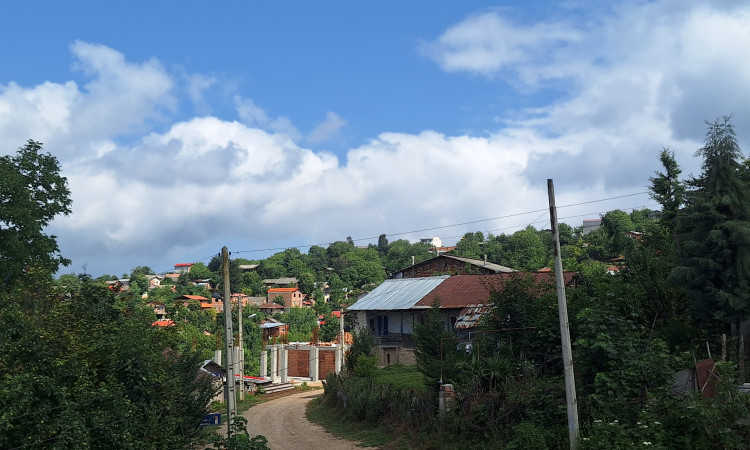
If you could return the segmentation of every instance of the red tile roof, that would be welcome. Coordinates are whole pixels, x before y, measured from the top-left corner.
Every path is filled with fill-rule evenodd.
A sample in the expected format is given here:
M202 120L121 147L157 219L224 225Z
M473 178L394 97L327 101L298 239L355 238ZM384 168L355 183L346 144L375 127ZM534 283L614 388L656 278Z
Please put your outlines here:
M174 267L182 267L191 266L195 264L193 263L177 263L179 264L175 264Z
M294 292L299 290L299 288L295 287L288 287L284 288L270 288L266 291L269 292Z
M158 320L154 322L153 321L152 326L166 327L169 326L175 326L175 322L171 320Z

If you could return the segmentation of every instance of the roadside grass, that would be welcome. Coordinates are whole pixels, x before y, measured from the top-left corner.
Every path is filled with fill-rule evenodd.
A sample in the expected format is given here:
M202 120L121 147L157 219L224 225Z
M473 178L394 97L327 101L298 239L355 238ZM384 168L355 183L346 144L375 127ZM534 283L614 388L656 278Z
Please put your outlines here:
M356 442L358 446L365 447L381 447L396 448L392 447L399 436L395 435L391 427L363 422L352 421L348 416L345 410L334 407L330 407L323 402L321 396L308 403L306 417L312 422L323 426L328 432L341 438Z
M308 404L307 417L310 421L321 425L329 432L339 437L356 442L363 447L376 447L390 449L407 449L414 448L415 442L413 431L405 430L396 425L352 420L348 411L337 406L325 403L322 397L318 397ZM422 393L425 389L424 377L418 370L416 366L392 365L384 368L378 368L372 375L372 380L374 384L407 391L411 389Z

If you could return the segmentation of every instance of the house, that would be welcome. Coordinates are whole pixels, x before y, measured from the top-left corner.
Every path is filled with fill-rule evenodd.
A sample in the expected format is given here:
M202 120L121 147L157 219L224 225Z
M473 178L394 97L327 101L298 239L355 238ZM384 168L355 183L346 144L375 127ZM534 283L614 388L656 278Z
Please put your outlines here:
M260 305L260 312L267 315L272 315L279 312L284 312L284 307L276 303L268 302Z
M202 310L216 309L215 304L217 299L209 299L205 297L196 295L183 295L174 300L177 302L182 301L183 306L188 307L191 301L198 302Z
M587 219L583 220L582 227L582 232L584 236L601 227L601 218L597 219Z
M247 264L245 265L239 265L240 270L244 273L256 271L259 266L259 264Z
M438 237L427 237L429 238L424 238L420 239L420 243L425 243L429 245L431 247L442 247L442 242L440 238Z
M130 288L130 281L128 278L126 278L111 281L107 281L106 284L110 290L114 290L120 292L127 292Z
M266 279L263 280L264 285L268 287L283 287L296 286L298 283L298 279L293 277L282 277L284 278Z
M166 278L162 275L148 275L146 276L148 283L148 289L151 290L157 288L161 286L161 282Z
M415 363L413 334L417 324L424 324L427 313L435 301L439 302L445 329L455 332L457 337L466 339L471 331L476 329L482 315L489 310L488 303L491 292L501 290L508 281L531 276L536 285L550 285L554 290L555 280L554 273L536 272L532 273L514 272L506 272L491 275L445 275L429 277L392 279L387 280L346 310L356 314L356 324L358 328L368 327L374 332L378 359L380 365ZM573 272L565 272L564 277L567 286L573 282Z
M167 279L171 281L172 283L176 283L178 281L180 274L181 273L168 273L164 274L165 279Z
M460 257L444 254L435 257L413 265L393 273L391 278L404 278L429 277L439 275L478 274L485 274L506 273L515 272L515 270L507 267L481 260Z
M154 322L153 321L152 326L165 327L169 327L174 326L176 325L174 321L170 320L158 320Z
M158 320L163 320L166 316L166 308L164 303L152 301L148 301L146 305L154 308L154 312L156 315Z
M275 320L271 318L266 318L260 322L260 327L262 331L262 339L264 342L269 340L271 338L278 338L283 339L288 333L289 328L289 324L282 323Z
M311 306L311 304L304 293L297 287L286 287L284 288L269 288L267 291L267 302L271 303L278 297L282 297L284 308L287 310L294 307L302 307Z
M261 304L266 303L267 299L266 297L257 297L249 296L251 297L247 297L247 304L258 306L263 305Z
M179 274L185 272L189 273L191 268L194 264L195 263L179 263L174 265L174 272Z

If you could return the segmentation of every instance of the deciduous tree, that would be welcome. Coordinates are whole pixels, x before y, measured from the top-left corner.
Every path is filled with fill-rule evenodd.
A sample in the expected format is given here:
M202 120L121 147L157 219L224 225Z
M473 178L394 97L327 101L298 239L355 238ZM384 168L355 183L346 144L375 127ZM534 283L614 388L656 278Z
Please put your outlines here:
M60 174L60 167L56 158L48 153L42 153L42 143L30 140L13 156L0 156L0 285L7 287L26 273L29 268L41 269L47 273L53 273L62 265L66 265L70 262L60 255L56 237L46 234L44 229L57 215L69 215L71 202L67 179Z

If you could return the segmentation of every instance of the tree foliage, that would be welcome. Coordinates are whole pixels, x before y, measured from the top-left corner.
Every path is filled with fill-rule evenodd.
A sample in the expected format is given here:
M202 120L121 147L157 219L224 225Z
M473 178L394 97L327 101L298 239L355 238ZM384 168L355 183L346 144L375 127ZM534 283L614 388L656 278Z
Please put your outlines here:
M58 448L174 448L186 445L196 432L214 391L209 378L199 376L200 357L188 349L178 352L174 350L177 334L151 326L153 311L143 307L139 298L116 298L115 293L84 276L80 288L62 290L40 280L32 287L18 290L4 297L0 304L0 377L3 381L0 400L4 406L0 421L0 448L24 446Z
M0 285L8 286L33 268L52 274L62 265L66 265L70 262L60 255L55 236L45 234L44 229L57 215L68 215L71 211L71 200L66 178L60 174L60 167L56 158L48 153L42 153L42 143L29 140L26 145L20 148L15 156L0 156Z
M686 194L686 207L680 218L681 230L680 240L683 254L672 274L673 281L685 287L686 294L696 307L697 313L704 319L715 319L726 325L735 323L747 317L750 312L750 198L747 185L743 180L742 153L737 142L733 127L729 117L709 123L704 145L695 155L703 157L702 173L689 181L689 189Z

